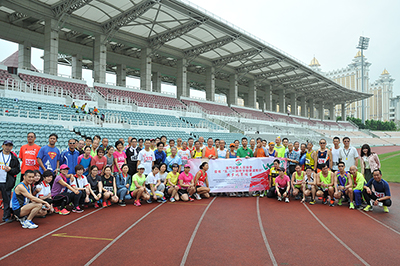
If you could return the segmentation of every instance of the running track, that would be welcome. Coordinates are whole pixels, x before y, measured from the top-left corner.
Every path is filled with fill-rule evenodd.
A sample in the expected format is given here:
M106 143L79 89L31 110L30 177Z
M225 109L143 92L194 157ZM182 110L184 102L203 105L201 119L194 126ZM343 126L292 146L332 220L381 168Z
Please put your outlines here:
M400 259L398 244L400 240L400 206L396 205L400 196L400 184L391 184L391 191L394 196L394 206L390 208L390 213L386 214L379 209L369 213L348 209L347 205L331 207L320 204L312 206L292 200L289 204L266 198L232 198L220 197L185 203L181 202L160 204L143 204L141 208L129 204L125 207L115 206L95 210L91 207L82 214L71 214L67 216L54 215L44 219L35 219L40 228L34 230L22 229L17 222L0 225L2 247L0 251L0 265L25 265L39 256L42 263L45 259L47 265L124 265L128 264L143 265L222 265L304 265L314 261L321 265L331 265L335 263L346 265L395 265Z

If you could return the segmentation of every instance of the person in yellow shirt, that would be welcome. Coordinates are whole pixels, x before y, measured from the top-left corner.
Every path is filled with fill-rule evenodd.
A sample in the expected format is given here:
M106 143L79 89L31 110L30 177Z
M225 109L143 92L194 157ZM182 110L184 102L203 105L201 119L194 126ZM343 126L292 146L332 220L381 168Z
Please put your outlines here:
M285 153L286 149L285 146L282 145L281 138L278 136L275 141L276 145L275 144L274 150L276 150L276 156L274 157L283 158L284 158Z
M329 169L327 165L328 164L323 163L322 165L321 163L321 172L317 173L316 178L316 183L318 187L318 191L316 193L317 197L323 197L323 204L327 204L327 200L328 194L330 197L330 204L329 204L332 208L334 205L334 193L335 191L333 185L334 187L334 178L333 174Z
M274 167L270 168L269 177L269 182L268 180L269 185L269 189L267 192L267 197L270 198L276 198L277 196L275 192L276 188L275 187L275 180L276 178L279 174L280 165L280 161L279 159L275 159L273 162L273 166Z
M173 202L177 201L179 200L179 196L177 192L178 192L179 188L178 182L179 172L178 173L179 165L175 163L171 166L172 170L172 171L168 173L168 174L164 182L165 186L166 186L166 190L170 196L170 201Z

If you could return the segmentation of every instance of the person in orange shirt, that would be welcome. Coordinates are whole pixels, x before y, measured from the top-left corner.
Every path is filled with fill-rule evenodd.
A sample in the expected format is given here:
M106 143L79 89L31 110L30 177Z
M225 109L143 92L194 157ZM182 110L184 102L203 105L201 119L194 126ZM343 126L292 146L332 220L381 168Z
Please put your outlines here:
M268 151L265 147L264 148L262 144L262 140L261 138L257 138L256 143L257 141L257 144L255 148L254 155L254 157L269 157L269 155Z
M39 145L35 144L36 136L35 132L30 132L27 134L27 138L28 144L23 145L20 149L19 156L22 162L21 165L21 181L23 180L23 176L26 170L39 170L39 165L37 161L37 157L40 149L41 148Z

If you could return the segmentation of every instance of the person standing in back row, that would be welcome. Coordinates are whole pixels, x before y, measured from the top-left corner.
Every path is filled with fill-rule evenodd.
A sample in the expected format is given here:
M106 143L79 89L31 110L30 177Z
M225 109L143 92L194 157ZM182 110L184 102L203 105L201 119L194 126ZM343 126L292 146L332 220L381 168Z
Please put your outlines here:
M373 152L371 152L371 148L368 144L364 144L361 148L361 153L360 157L361 165L361 173L363 174L366 181L367 182L372 179L372 174L374 170L379 169L380 169L381 166L379 158L377 154Z
M207 146L202 150L202 157L204 158L213 159L217 159L218 157L218 153L217 148L213 146L213 139L211 138L209 138L207 142Z
M37 156L39 152L40 148L40 146L36 144L35 145L36 135L34 132L29 132L27 135L28 144L23 145L20 149L19 156L21 160L21 182L22 182L24 174L26 170L39 170L39 166L37 162Z
M350 146L350 138L348 137L344 137L342 141L343 141L344 147L340 149L339 154L339 160L345 162L345 171L349 171L351 166L355 166L358 167L358 154L357 150L353 147Z
M44 171L49 170L53 171L56 175L58 171L60 164L60 152L58 148L55 145L57 141L58 137L58 135L53 133L49 137L49 144L45 146L42 147L39 152L37 158L39 166L40 166L39 171L40 171L42 175Z
M314 169L317 173L321 171L323 167L323 165L326 165L330 170L332 166L332 155L331 151L326 148L326 145L327 143L325 139L321 139L319 143L320 144L320 148L317 150L316 155L316 159L314 163Z
M137 139L135 138L131 138L130 147L127 148L125 154L126 152L126 158L129 169L128 173L131 177L132 176L137 173L138 160L139 152L140 154L140 149L137 144Z
M340 138L338 137L334 137L333 140L334 147L331 148L332 158L332 171L336 172L337 171L339 170L338 165L339 161L340 145L339 147L340 142Z

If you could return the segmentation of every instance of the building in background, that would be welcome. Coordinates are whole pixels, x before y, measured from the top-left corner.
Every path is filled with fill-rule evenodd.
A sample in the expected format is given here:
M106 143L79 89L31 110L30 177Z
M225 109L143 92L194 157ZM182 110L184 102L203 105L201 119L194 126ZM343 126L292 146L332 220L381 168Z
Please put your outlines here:
M400 121L400 95L390 99L389 116L389 120L394 122L399 125Z
M369 75L369 68L371 65L364 56L364 92L373 94L373 96L365 100L366 114L366 119L371 119L385 121L390 121L390 99L393 98L393 86L394 80L385 68L377 80L371 83ZM309 65L313 70L317 71L341 85L347 88L360 92L362 92L361 71L361 53L359 50L349 65L344 68L326 72L323 72L320 67L318 60L314 57ZM354 102L346 106L346 116L361 118L362 102L358 101L359 102ZM341 116L341 105L337 105L335 108L336 116Z

